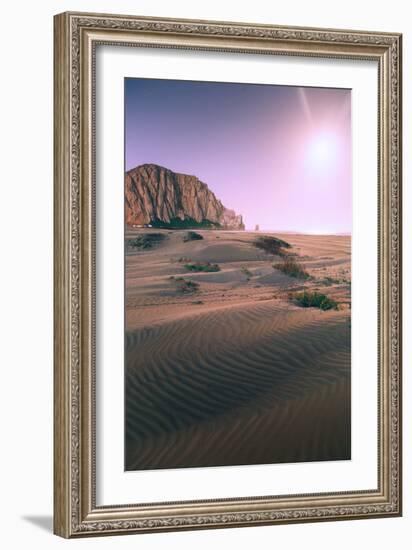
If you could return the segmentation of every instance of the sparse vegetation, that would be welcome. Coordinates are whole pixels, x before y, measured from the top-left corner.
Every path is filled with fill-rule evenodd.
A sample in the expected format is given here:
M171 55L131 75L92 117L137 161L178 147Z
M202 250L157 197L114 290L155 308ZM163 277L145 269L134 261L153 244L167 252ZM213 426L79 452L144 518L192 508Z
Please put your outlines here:
M190 229L194 228L201 229L220 229L221 225L206 219L199 222L189 217L185 217L183 220L179 218L172 218L169 222L165 222L159 219L155 219L151 220L150 225L155 228L172 229Z
M290 295L290 300L292 301L301 307L307 308L312 307L318 308L324 311L333 309L338 311L338 303L334 300L323 294L317 292L303 291L303 292Z
M177 277L171 276L170 279L174 281L178 290L179 291L183 293L193 293L199 290L199 285L197 282L186 279L182 277Z
M282 240L275 237L267 236L261 236L254 241L254 245L258 248L268 253L275 255L280 255L282 256L286 254L286 251L283 249L290 249L291 245L285 241Z
M304 268L301 263L297 259L290 257L285 257L280 263L273 264L273 268L278 270L287 275L293 277L300 279L308 279L310 276L308 272Z
M166 239L166 235L159 233L149 233L143 234L135 238L126 240L126 244L128 248L135 249L149 249L154 247L158 245L165 239Z
M189 271L198 272L216 272L220 271L220 266L217 264L213 264L209 262L205 263L199 262L196 262L192 263L188 263L183 266Z
M340 279L327 276L321 280L322 283L327 286L330 286L334 284L346 284L351 285L351 281L350 280L343 277Z
M241 271L246 277L247 281L248 281L252 278L253 274L250 270L245 267L241 267Z
M204 238L202 235L194 231L188 231L184 237L183 240L185 242L200 240L203 240Z
M345 282L341 280L328 276L322 280L322 283L326 285L327 286L329 286L333 284L339 284L343 282Z

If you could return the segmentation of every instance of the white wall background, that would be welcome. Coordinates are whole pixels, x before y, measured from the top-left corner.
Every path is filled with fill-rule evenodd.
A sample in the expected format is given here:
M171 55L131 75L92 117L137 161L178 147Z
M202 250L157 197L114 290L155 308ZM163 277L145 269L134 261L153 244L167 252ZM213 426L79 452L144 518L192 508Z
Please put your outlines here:
M412 241L409 228L412 224L412 198L410 189L411 157L407 152L412 150L411 134L408 122L412 119L412 17L406 0L347 0L343 3L324 0L291 0L287 2L272 2L261 0L250 2L215 0L193 2L189 0L97 0L79 1L45 0L34 2L17 0L2 5L1 21L0 152L0 214L1 264L0 275L1 365L0 406L1 410L0 499L1 547L6 548L61 548L68 545L78 548L129 548L156 549L166 546L180 550L236 547L245 548L298 548L303 545L308 550L360 548L366 545L374 549L408 548L412 527L412 432L411 428L412 398L412 378L408 370L412 354L411 338L412 318L407 306L412 306L411 289L406 283L412 275ZM240 21L249 22L404 32L404 389L404 518L175 533L66 541L52 536L52 170L52 15L67 10Z

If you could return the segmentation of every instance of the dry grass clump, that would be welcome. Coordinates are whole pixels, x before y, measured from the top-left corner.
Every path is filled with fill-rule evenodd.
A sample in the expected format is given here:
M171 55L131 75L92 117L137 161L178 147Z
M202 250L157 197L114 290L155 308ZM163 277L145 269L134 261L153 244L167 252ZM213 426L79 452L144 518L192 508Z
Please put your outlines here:
M304 268L300 261L295 258L291 257L285 257L280 263L273 264L273 268L278 270L287 275L293 277L300 279L308 279L310 276L308 272Z
M286 254L285 249L290 249L291 245L285 241L271 236L259 236L254 242L254 246L268 253L275 255L280 255L282 256Z
M193 293L198 291L200 285L196 282L191 280L185 279L182 277L177 277L171 276L170 279L176 284L177 290L183 293Z

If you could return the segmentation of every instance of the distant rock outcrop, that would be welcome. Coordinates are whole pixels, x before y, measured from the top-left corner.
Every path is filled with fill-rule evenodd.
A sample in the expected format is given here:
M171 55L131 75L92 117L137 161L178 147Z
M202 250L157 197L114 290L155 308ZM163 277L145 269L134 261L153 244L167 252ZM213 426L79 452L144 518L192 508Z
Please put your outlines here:
M213 227L223 229L244 230L242 216L236 214L233 210L227 209L208 187L195 176L176 173L166 168L153 164L143 164L125 173L125 210L126 224L130 226L177 227Z

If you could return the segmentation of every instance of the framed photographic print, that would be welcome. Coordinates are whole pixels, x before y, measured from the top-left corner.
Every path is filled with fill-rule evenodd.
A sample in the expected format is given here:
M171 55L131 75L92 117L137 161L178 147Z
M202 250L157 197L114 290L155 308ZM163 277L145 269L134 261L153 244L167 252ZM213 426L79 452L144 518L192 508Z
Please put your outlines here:
M54 447L55 479L54 532L69 537L391 516L401 515L401 34L300 28L225 22L195 21L98 14L66 13L55 16L55 294Z

